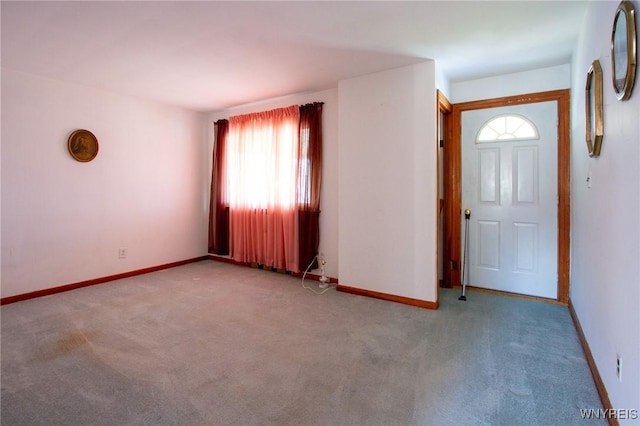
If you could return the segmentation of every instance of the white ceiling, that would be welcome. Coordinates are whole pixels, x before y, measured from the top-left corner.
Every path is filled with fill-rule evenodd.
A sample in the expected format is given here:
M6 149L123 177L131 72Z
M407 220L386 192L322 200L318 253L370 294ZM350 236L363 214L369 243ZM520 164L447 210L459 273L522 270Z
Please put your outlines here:
M269 98L336 87L338 80L433 59L452 82L569 63L586 7L585 1L427 1L283 2L279 1L241 2L200 1L40 2L1 2L1 51L2 67L148 99L201 111L211 111Z

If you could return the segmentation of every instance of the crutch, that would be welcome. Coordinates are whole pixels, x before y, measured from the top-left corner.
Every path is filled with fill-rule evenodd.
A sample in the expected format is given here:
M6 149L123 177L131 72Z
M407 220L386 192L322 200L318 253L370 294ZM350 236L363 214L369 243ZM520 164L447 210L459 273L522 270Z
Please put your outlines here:
M463 252L462 275L462 293L458 300L466 301L466 291L465 272L468 255L468 251L469 249L468 245L469 231L469 221L471 214L471 210L467 208L464 212L465 216L465 228L464 245Z

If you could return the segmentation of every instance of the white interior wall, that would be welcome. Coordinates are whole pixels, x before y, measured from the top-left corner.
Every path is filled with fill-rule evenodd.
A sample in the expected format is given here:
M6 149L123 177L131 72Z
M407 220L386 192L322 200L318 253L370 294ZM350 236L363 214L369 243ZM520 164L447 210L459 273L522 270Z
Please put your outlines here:
M530 71L508 74L473 80L451 83L451 96L449 100L453 103L457 103L532 93L571 88L571 64L564 64Z
M436 232L437 163L435 69L433 61L368 75L339 82L339 219L340 283L347 286L426 301L437 301Z
M326 274L331 277L338 277L339 262L338 243L338 187L339 183L338 164L338 118L337 89L330 89L325 91L288 96L214 112L208 115L208 169L211 170L214 130L213 124L216 120L238 115L269 110L294 105L299 105L316 102L324 102L323 109L323 176L321 190L320 239L319 250L325 257L326 263ZM206 182L210 183L211 178L210 171Z
M450 101L451 89L451 85L449 80L444 72L437 62L435 62L435 85L437 90L441 91L444 96Z
M2 281L1 296L5 297L197 257L206 253L207 218L206 168L201 159L206 155L206 129L202 114L2 69L2 157L1 161L2 207ZM72 159L67 150L67 138L72 131L82 127L93 132L99 140L99 154L93 161L83 164ZM118 259L118 249L128 248L127 259Z
M640 409L640 318L638 306L640 302L640 115L640 72L636 76L636 84L631 98L626 101L617 101L611 82L610 32L618 2L590 2L572 67L572 186L571 279L570 296L613 406L618 409ZM585 140L584 92L587 71L594 59L599 59L603 70L604 96L604 135L601 155L597 158L588 158ZM616 355L622 356L622 382L616 378ZM591 174L591 188L587 187L586 177ZM640 4L634 0L636 14L640 9ZM635 423L625 419L620 419L620 424Z

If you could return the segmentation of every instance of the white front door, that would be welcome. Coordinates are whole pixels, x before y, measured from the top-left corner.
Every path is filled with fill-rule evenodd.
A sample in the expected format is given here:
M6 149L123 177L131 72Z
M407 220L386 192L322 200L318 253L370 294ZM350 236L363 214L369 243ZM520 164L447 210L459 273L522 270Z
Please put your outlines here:
M550 101L521 105L468 111L462 112L462 210L471 209L471 215L467 225L463 215L461 234L463 238L462 245L464 259L465 226L469 226L467 269L465 273L465 283L471 286L542 297L556 299L558 278L557 267L558 236L557 219L557 152L558 140L557 102ZM491 142L477 142L478 132L490 119L507 114L516 114L529 120L538 131L539 137L525 140L502 140Z

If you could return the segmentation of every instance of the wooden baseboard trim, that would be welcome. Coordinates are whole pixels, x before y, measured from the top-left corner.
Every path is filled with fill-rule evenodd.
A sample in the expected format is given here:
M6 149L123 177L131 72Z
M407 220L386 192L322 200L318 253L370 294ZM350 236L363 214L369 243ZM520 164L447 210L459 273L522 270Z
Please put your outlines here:
M209 254L209 259L217 261L227 263L240 266L251 267L256 267L255 264L242 262L237 261L228 257L213 254ZM306 280L307 279L315 281L320 281L320 275L309 273L305 274L301 272L294 272L278 270L278 272L282 273L286 273L298 278L302 278L304 274ZM340 281L335 277L326 277L329 279L328 283L332 284L336 284Z
M568 299L568 308L579 337L580 342L584 352L589 367L602 403L605 410L609 412L613 412L613 408L608 396L608 393L599 373L598 369L578 318L570 298ZM608 418L610 426L618 426L619 424L618 420L612 416Z
M189 259L141 269L113 275L93 279L36 291L2 298L0 300L0 305L4 305L64 292L80 288L104 283L112 281L131 277L157 271L171 268L208 259L208 255L195 258Z
M220 262L227 263L240 266L246 266L251 267L251 263L246 263L237 261L229 257L225 256L217 255L209 253L208 257L209 259Z
M305 276L304 273L292 273L293 276L297 278L302 278L304 274L306 281L306 279L316 281L320 281L321 275L313 274L308 272ZM340 283L339 282L338 278L334 277L327 277L328 279L327 283L330 284L334 285L338 285Z
M369 297L404 304L423 308L436 310L439 306L439 302L433 302L416 299L384 293L368 290L351 287L342 285L338 285L336 289L339 291L351 294Z

